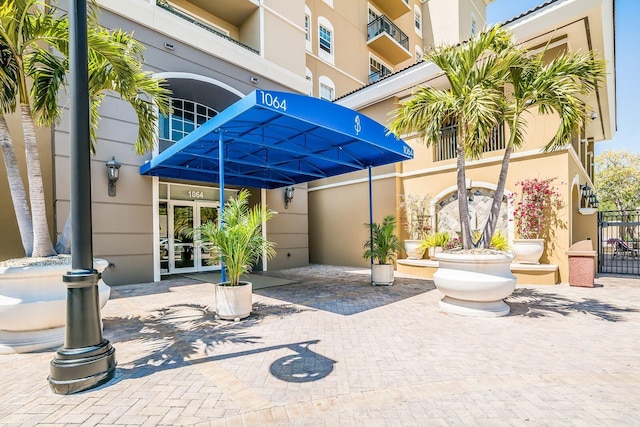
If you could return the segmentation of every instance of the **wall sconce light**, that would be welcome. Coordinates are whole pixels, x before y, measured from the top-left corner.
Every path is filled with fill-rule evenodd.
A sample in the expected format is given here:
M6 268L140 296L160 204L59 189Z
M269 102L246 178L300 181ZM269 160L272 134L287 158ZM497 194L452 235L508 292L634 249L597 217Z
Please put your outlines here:
M284 195L285 209L289 209L288 208L289 203L293 200L294 191L294 187L292 186L287 186L284 191Z
M591 120L595 120L599 117L598 116L596 112L592 112L590 118L591 116Z
M593 191L593 189L586 184L580 186L581 196L579 205L578 209L581 214L586 215L596 213L599 202L596 195Z
M108 180L108 193L110 197L116 196L116 183L119 178L119 171L121 164L115 160L115 157L112 157L112 159L106 163Z
M253 76L251 76L250 80L252 84L257 84L259 80L257 77Z

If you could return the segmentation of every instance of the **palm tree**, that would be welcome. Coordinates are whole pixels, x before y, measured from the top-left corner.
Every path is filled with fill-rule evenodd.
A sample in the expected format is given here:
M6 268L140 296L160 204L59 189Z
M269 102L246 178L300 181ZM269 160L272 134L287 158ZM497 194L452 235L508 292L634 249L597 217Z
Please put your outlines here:
M0 98L0 113L5 114L12 113L19 106L24 135L30 206L30 212L26 202L26 194L15 157L15 153L4 118L0 122L0 138L15 211L26 256L48 256L56 254L51 241L47 220L42 178L35 134L35 125L51 126L61 115L57 101L58 93L64 82L68 66L68 20L66 16L57 16L54 9L36 0L14 0L0 5L0 82L4 83ZM88 29L92 148L95 141L98 122L97 110L107 90L119 93L135 110L140 122L136 150L140 153L152 147L157 125L157 110L166 115L169 109L168 90L162 87L161 82L141 70L143 46L129 35L120 31L110 32L96 24L95 15L91 14ZM30 91L26 82L30 79L34 82Z
M569 53L562 54L549 61L545 61L544 52L529 56L525 50L516 46L512 36L506 29L496 26L460 45L438 48L424 57L439 66L449 82L450 89L442 90L431 87L420 87L412 98L399 107L389 128L396 135L415 131L428 147L438 143L440 130L444 125L456 123L458 127L456 154L458 201L463 248L483 247L488 248L496 227L505 187L511 153L521 146L526 131L527 115L536 108L539 114L557 113L561 122L554 137L545 147L544 151L552 151L565 146L584 124L584 118L588 109L581 97L593 92L604 77L605 63L595 59L592 53L583 54ZM479 240L474 242L470 229L466 191L465 160L480 158L494 128L504 120L510 132L503 158L499 177L489 217Z

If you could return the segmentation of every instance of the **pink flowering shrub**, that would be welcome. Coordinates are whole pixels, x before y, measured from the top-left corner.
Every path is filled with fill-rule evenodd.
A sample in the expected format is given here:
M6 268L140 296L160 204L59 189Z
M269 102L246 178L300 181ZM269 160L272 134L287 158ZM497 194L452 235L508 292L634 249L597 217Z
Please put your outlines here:
M562 197L553 184L553 181L557 178L543 179L528 179L515 183L522 188L521 194L515 193L510 194L510 201L514 207L514 217L516 232L519 237L523 239L530 239L545 238L553 218L556 218L555 211L561 209L564 205Z

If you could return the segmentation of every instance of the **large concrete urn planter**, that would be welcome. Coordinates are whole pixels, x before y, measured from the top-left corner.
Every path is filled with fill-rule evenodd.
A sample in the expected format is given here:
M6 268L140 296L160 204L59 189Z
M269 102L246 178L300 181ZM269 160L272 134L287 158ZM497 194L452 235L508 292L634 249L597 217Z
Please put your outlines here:
M539 261L544 251L544 239L514 239L512 248L515 258L514 262L525 264L539 264Z
M217 316L222 319L227 320L243 319L250 315L252 307L252 282L239 282L237 286L232 286L227 282L215 284L216 310Z
M439 304L440 308L444 311L456 314L477 317L501 317L509 314L511 308L502 300L511 294L516 286L516 277L511 273L510 266L514 256L505 253L485 254L451 253L444 252L436 255L435 259L439 262L439 269L433 274L433 279L436 286L444 295Z
M64 343L66 315L67 287L62 278L71 268L71 263L59 265L38 265L23 267L0 267L0 354L24 353L59 347ZM100 278L98 285L100 308L104 307L110 296L110 287ZM109 263L103 259L96 259L93 267L101 273Z
M394 264L376 264L372 264L371 281L372 285L385 286L389 286L393 285L394 279Z

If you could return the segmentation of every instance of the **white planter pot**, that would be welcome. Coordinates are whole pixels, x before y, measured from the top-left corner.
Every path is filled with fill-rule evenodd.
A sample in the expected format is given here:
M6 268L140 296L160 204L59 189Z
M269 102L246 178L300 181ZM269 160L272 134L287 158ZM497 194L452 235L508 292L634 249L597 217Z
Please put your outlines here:
M216 284L215 288L216 306L216 313L219 318L227 320L242 319L250 315L252 307L252 282L241 282L236 286L229 286L226 282Z
M422 259L424 252L419 249L421 240L404 240L404 245L405 251L408 259Z
M500 317L509 314L511 308L502 300L511 294L516 286L517 278L511 273L510 266L513 256L509 254L483 255L476 255L460 253L440 253L435 258L439 263L439 269L433 274L433 279L436 286L444 295L438 306L444 311L462 315L478 317Z
M372 285L389 286L393 284L394 280L394 268L393 264L373 264L372 266L371 281Z
M539 264L539 261L544 251L544 239L514 239L512 248L515 258L514 262L525 264Z
M22 353L42 350L61 346L64 342L66 315L67 287L62 278L71 269L71 265L57 265L0 268L0 354ZM110 288L101 278L98 283L99 301L101 309L107 302L110 295ZM93 267L101 273L109 263L103 259L96 259Z
M435 246L437 247L431 247L428 249L428 253L430 258L435 258L436 255L443 252L443 247L439 246Z

